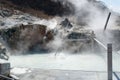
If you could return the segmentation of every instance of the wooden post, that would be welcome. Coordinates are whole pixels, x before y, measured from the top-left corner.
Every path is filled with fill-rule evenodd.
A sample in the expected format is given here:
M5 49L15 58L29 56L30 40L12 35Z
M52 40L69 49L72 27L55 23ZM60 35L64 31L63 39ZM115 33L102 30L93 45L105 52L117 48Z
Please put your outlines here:
M112 77L112 71L113 73L112 68L112 44L108 44L107 47L107 59L108 71L108 80L113 80Z

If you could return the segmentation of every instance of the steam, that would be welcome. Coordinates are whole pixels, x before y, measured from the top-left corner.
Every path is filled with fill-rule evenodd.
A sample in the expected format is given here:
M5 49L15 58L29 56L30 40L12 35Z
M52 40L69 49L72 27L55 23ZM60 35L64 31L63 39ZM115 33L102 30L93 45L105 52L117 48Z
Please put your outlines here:
M105 4L100 1L96 0L52 0L54 1L58 1L62 3L64 5L62 6L67 5L68 5L68 3L72 4L73 5L71 8L71 6L69 6L71 10L72 10L74 14L73 14L59 18L59 19L55 17L52 19L47 20L43 19L40 19L29 15L25 16L27 15L21 15L21 17L17 15L15 15L20 19L16 20L18 19L14 20L16 19L11 19L12 18L11 16L10 19L9 19L4 20L5 23L6 21L6 25L4 25L9 27L14 26L17 24L20 24L24 22L24 24L29 24L27 23L34 24L41 24L46 25L48 30L53 30L51 29L55 30L57 26L62 19L60 19L66 17L72 22L70 23L74 23L78 25L79 26L75 26L73 27L81 28L81 26L85 29L92 29L95 33L97 38L106 44L109 42L113 42L114 38L114 34L111 34L108 30L105 34L107 35L105 36L103 32L104 27L108 14L110 11L106 6ZM48 45L46 46L51 47L52 47L53 50L57 50L60 47L66 46L66 42L61 39L59 34L54 37L54 40L50 41ZM111 11L112 13L112 15L109 22L107 29L109 29L114 28L114 27L116 24L115 20L116 22L117 17L113 11ZM28 44L26 43L27 46L32 45L28 43ZM24 46L20 44L19 46L21 47ZM63 34L67 33L65 32L61 33ZM109 39L110 38L111 38L112 36L112 40ZM74 6L74 7L74 11L73 8L73 7ZM78 46L74 47L75 48ZM26 46L25 49L27 48ZM13 18L14 17L15 17L14 15ZM25 21L24 19L25 17Z
M104 5L105 4L99 1L93 0L66 0L72 3L74 5L75 9L75 14L73 16L75 17L70 20L77 24L81 26L84 26L84 28L88 28L94 30L96 32L98 31L96 30L101 30L101 32L99 33L95 33L97 34L101 34L103 29L104 29L104 27L108 14L110 10ZM112 28L116 25L115 20L116 22L116 15L115 17L113 12L111 17L107 28ZM102 38L102 36L97 36L100 37Z
M75 13L74 14L62 17L62 18L67 17L70 19L71 23L74 23L78 25L79 26L72 26L74 27L81 28L81 26L85 29L92 29L95 33L96 37L99 41L103 42L104 45L103 46L107 44L109 42L114 43L119 45L119 37L118 40L117 42L118 43L114 42L116 38L115 39L114 31L112 35L111 31L108 31L108 29L113 28L116 24L115 22L117 17L116 17L115 13L111 11L112 12L112 16L111 17L108 25L107 30L106 32L103 32L105 22L106 22L107 17L110 10L101 2L96 0L53 0L56 1L60 1L63 5L67 3L68 2L74 5L75 11ZM83 67L81 68L85 68L81 65L81 63L83 63L85 67L89 62L90 60L87 59L93 59L92 61L95 61L95 65L94 63L95 67L98 62L95 60L97 59L101 61L101 60L103 61L99 63L100 65L105 63L104 62L101 58L97 57L93 58L94 56L95 55L90 55L90 53L88 53L88 57L84 56L82 57L77 55L77 56L73 57L69 56L67 61L64 60L65 63L61 64L64 65L68 63L70 63L69 64L74 66L73 63L76 62L81 61L79 66L77 66L79 70L80 65ZM42 19L34 18L35 20L32 20L29 22L26 23L37 24L41 24L46 25L48 30L54 29L54 30L58 27L60 27L56 25L63 19L59 18L59 19L55 17L55 18L48 20L47 20ZM47 47L52 48L52 50L56 51L60 50L60 52L62 48L67 46L65 41L59 37L62 35L58 33L59 34L55 35L54 39L47 44ZM26 65L36 66L36 65L41 64L38 62L47 62L52 60L54 61L51 63L57 63L58 65L58 62L53 62L57 60L53 59L49 59L47 56L46 58L46 61L44 61L45 59L44 59L41 61L38 60L44 58L43 56L39 55L34 56L32 55L33 56L28 56L27 60L24 61L28 61L28 62L25 62L25 66ZM20 62L21 58L25 58L25 56L20 56L20 58L15 56L16 57L12 56L14 57L12 61L12 63L17 64L19 67L22 64L23 67L24 65L23 61ZM28 43L26 42L25 41L26 45L23 45L24 43L24 40L22 44L19 44L19 48L20 47L24 50L20 50L23 51L27 49L30 44L29 40ZM80 45L78 43L77 47L76 45L72 47L70 51L77 49L79 49ZM8 26L9 24L13 25L12 26L16 23L12 24L15 21L13 21L13 19L11 24L11 20L10 19L6 21L8 21ZM43 68L44 67L48 67L51 65L47 63L48 66L44 65L39 65ZM29 62L29 58L34 62L35 61L35 64L33 65L30 61L30 64ZM21 32L24 34L27 33L27 31L24 32ZM20 63L16 63L16 61L17 59ZM70 68L73 69L77 69L73 67L72 67ZM38 34L37 33L36 38L38 38ZM92 66L93 70L96 68ZM66 32L61 33L64 35ZM85 46L84 45L83 42L81 45ZM18 24L19 20L18 21L16 24ZM72 65L71 62L71 61L73 61ZM50 67L53 68L54 68L54 66ZM120 36L119 35L116 36L118 37ZM71 9L73 9L72 6ZM22 23L26 21L21 22ZM32 35L33 37L35 36L33 35ZM34 44L34 39L33 42ZM85 47L87 48L86 45ZM89 61L85 61L87 60L88 60ZM69 66L66 68L67 69ZM33 19L33 17L31 18ZM115 33L117 34L119 33ZM69 47L71 47L70 45ZM34 60L32 60L33 58ZM54 65L56 64L52 64ZM73 11L74 13L74 10ZM83 59L84 58L86 59ZM73 60L76 60L74 61ZM76 63L75 64L76 66ZM59 66L58 67L59 69ZM89 67L88 68L89 70Z
M94 31L95 33L96 38L101 41L104 45L105 46L107 46L108 43L112 43L115 48L115 45L119 44L118 41L114 40L117 39L114 35L115 35L114 32L115 31L110 31L111 29L115 29L116 23L116 19L117 21L118 17L115 12L112 11L108 8L107 7L105 4L105 3L102 2L97 0L60 0L61 1L60 2L64 4L64 3L69 2L73 4L75 9L75 11L74 15L67 16L68 18L71 22L72 23L74 23L78 25L78 26L76 27L81 28L81 26L85 28L83 29L90 29ZM109 12L113 13L112 14L108 23L107 30L104 32L103 33L104 26L106 22ZM60 41L60 42L60 44L62 44L66 45L67 44L63 41L61 41L56 39L58 38L58 35L55 39L54 44L57 44ZM72 48L77 49L75 48L79 49L77 48L81 46L75 46ZM58 45L60 46L58 47L62 46L64 45ZM58 0L56 0L54 1L60 1ZM57 40L57 42L57 43L55 43L56 41ZM116 37L118 37L117 35ZM64 43L61 43L62 42ZM55 48L55 45L54 46Z
M56 52L64 46L66 45L64 45L64 41L65 40L61 39L57 34L54 39L54 41L53 39L50 43L49 41L49 44L46 45L50 48L52 48L53 51L57 51Z
M75 22L80 25L83 26L88 26L93 28L91 29L103 29L104 27L105 22L107 18L109 12L112 12L112 16L108 26L112 26L112 27L116 24L115 21L117 17L114 16L116 16L115 13L108 8L107 7L102 1L94 0L56 0L54 1L59 1L64 4L64 3L71 2L69 3L73 4L74 8L75 8L75 12L73 16L72 17L74 16L73 22Z

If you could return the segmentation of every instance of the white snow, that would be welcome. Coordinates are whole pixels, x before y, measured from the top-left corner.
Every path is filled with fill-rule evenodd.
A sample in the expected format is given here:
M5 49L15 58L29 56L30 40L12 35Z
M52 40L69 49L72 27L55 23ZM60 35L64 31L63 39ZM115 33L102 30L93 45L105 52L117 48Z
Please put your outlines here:
M46 25L48 28L53 29L57 26L57 21L58 20L54 19L47 20L43 19L42 20L40 19L37 20L32 23L35 24L39 24Z
M52 54L39 54L29 55L15 56L11 56L10 60L12 67L16 67L11 70L12 75L13 74L19 75L24 74L25 74L25 75L20 78L23 80L27 80L25 79L34 80L32 79L37 80L39 79L42 80L46 79L51 80L49 79L56 80L89 80L107 80L107 61L105 57L101 56L98 54L87 53L74 55L70 55L65 53L58 53L55 57L55 53L50 53ZM113 70L119 72L120 72L120 55L116 54L113 53ZM113 74L113 80L117 80L117 79ZM32 78L30 78L29 75L31 76L35 76ZM21 67L22 68L17 68L17 67ZM52 78L50 77L53 76ZM104 54L106 54L105 52ZM27 74L25 73L29 73ZM27 68L24 68L25 67ZM30 70L31 69L33 70ZM39 70L36 70L37 69Z
M86 54L72 55L68 55L64 53L58 53L56 57L55 54L56 53L51 53L53 54L40 54L23 56L11 56L10 60L12 67L24 67L33 68L48 69L54 69L69 70L77 70L92 71L107 71L107 61L105 57L98 55L100 54L96 54L88 53L90 54L84 53ZM113 67L114 71L120 71L120 62L119 64L120 60L120 55L117 55L117 54L113 56ZM106 54L105 52L104 54Z
M14 67L16 68L11 69L11 73L13 74L17 74L18 75L27 73L31 72L31 70L27 68L18 68Z
M2 59L1 60L0 58L0 63L8 63L10 62Z
M15 27L13 26L23 24L26 25L30 23L33 24L38 24L45 25L50 29L54 29L56 27L57 23L57 19L53 18L54 19L45 20L47 19L42 19L32 16L28 14L25 14L21 15L14 15L10 17L6 18L4 18L0 19L4 24L4 26L0 26L0 28L6 28Z

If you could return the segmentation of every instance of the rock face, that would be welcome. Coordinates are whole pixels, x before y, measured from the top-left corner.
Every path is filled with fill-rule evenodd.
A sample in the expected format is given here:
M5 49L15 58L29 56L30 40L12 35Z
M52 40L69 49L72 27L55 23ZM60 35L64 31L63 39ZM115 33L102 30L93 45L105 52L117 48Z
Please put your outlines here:
M72 28L73 27L69 20L67 18L63 21L62 21L60 25L61 25L65 28Z
M1 10L0 8L0 16L4 17L8 17L12 15L13 14L12 11L11 11L8 9L3 9Z
M45 30L47 29L47 27L43 25L37 25L33 24L35 25L21 25L18 27L16 27L5 29L0 30L0 35L7 44L8 45L10 49L14 51L14 50L18 50L22 52L25 51L43 51L48 49L45 47L47 42L49 42L52 38L53 40L52 32L50 31Z
M31 8L37 10L43 11L45 13L49 15L57 15L61 16L65 14L66 15L72 12L70 11L75 9L71 9L73 8L73 5L72 4L68 2L63 5L60 1L48 0L16 0L18 1L14 0L10 0L11 2L19 6L21 7L19 8Z

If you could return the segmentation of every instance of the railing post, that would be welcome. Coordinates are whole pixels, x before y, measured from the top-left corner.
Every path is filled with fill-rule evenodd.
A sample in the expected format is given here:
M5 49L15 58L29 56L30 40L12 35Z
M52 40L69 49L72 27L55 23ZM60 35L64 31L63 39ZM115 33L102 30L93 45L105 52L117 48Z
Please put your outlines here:
M112 44L108 44L107 47L107 59L108 71L108 80L113 80L112 77L112 71L113 73L112 68Z

